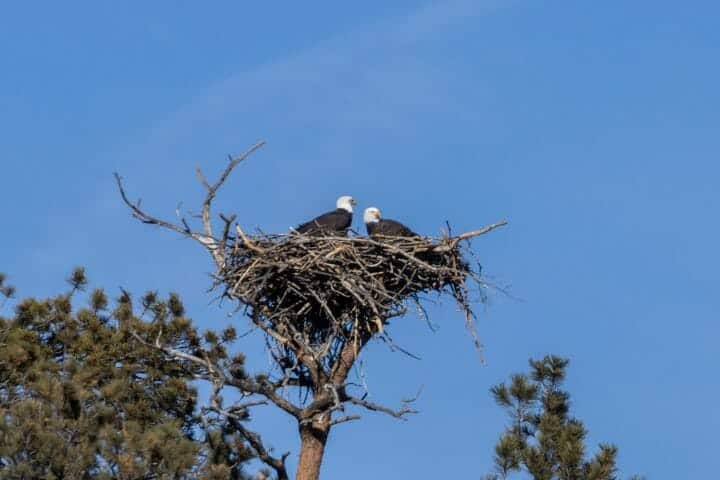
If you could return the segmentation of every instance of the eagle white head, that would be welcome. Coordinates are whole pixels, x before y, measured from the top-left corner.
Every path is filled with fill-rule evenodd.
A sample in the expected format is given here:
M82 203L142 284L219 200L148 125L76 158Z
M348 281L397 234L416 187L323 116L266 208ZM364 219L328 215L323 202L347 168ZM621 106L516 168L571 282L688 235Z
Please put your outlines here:
M365 224L375 223L379 221L381 217L381 213L379 209L375 207L370 207L365 209L363 217L363 220Z
M353 205L357 205L357 201L353 197L349 196L342 196L337 199L336 208L345 210L351 213L353 212Z

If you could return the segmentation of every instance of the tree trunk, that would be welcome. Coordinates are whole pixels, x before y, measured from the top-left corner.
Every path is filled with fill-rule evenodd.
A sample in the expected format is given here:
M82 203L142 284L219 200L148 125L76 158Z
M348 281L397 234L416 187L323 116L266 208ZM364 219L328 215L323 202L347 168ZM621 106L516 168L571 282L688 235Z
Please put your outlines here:
M325 447L329 432L329 425L325 422L319 423L314 421L311 425L300 425L301 447L300 456L295 480L318 480Z

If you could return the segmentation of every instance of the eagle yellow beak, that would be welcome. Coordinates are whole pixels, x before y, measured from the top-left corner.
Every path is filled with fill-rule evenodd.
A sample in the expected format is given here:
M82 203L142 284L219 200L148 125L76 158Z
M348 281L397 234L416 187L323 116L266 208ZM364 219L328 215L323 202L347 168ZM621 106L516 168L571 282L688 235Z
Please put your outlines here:
M350 200L351 205L356 205L358 204L357 200L355 200L354 198Z
M382 218L381 217L381 212L378 210L374 212L374 216L378 219Z

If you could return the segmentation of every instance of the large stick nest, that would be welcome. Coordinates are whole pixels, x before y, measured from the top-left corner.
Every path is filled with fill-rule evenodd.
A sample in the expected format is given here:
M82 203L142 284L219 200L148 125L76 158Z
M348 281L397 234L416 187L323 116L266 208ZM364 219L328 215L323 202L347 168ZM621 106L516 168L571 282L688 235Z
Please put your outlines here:
M286 354L297 367L297 360L308 366L296 353L311 350L313 359L322 358L326 365L334 364L338 352L350 339L359 349L376 333L384 334L383 325L390 318L404 314L413 305L423 317L422 295L429 292L450 294L464 313L468 327L479 350L480 346L474 326L474 316L469 295L469 283L475 282L482 290L487 286L480 276L480 265L475 267L467 259L472 253L464 241L508 224L504 221L453 237L446 235L438 239L417 237L381 238L326 236L318 237L294 233L289 235L247 235L236 225L237 238L229 233L237 215L220 216L224 223L222 238L215 237L211 220L211 204L217 192L237 165L263 145L262 140L239 156L231 159L217 181L211 185L198 167L197 173L207 192L201 209L202 231L194 231L179 211L180 224L169 222L148 214L128 198L119 175L114 174L123 202L131 209L133 216L145 223L160 226L195 240L209 251L218 267L214 287L224 289L223 296L241 302L252 320L274 341L270 352ZM279 364L285 359L275 356Z
M248 308L248 313L255 323L286 336L301 337L306 345L331 349L331 344L366 338L383 331L383 326L390 318L405 314L411 307L424 316L421 300L423 294L431 292L446 293L454 298L463 312L478 347L468 286L469 280L483 286L478 265L474 265L466 259L463 237L433 239L418 237L407 238L387 237L382 238L292 235L246 235L238 228L239 238L228 243L225 254L226 263L219 272L219 283L225 286L225 296L238 300Z

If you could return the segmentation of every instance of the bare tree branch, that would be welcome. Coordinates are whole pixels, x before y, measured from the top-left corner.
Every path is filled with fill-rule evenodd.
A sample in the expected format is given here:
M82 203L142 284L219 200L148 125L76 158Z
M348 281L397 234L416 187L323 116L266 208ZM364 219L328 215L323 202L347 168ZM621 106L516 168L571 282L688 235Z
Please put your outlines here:
M238 215L232 214L229 218L222 214L220 214L220 218L224 221L223 233L221 241L221 245L226 246L229 239L230 235L230 230L232 222L234 222Z
M215 184L211 186L203 174L199 166L195 167L201 182L208 192L202 206L202 219L205 235L209 237L213 237L212 228L210 220L210 212L211 204L218 190L228 178L232 171L236 166L247 158L255 151L265 145L265 141L261 141L250 147L246 152L235 158L229 157L229 163Z
M262 253L265 251L254 245L254 243L249 239L241 228L240 225L236 225L236 231L243 241L243 245L257 252Z
M296 418L300 416L301 409L294 405L276 392L276 388L272 383L267 380L258 383L254 382L250 382L238 379L226 377L224 381L225 385L233 386L242 390L263 396L267 398L271 402L289 414Z
M261 406L268 405L269 401L267 400L259 400L253 401L233 404L227 411L234 413L240 411L246 411L250 408L257 406Z
M472 238L486 234L495 229L509 224L506 220L502 220L502 221L489 225L481 229L463 233L453 237L450 242L442 245L436 246L432 248L422 249L416 251L425 251L430 250L438 253L451 251L453 249L463 240L468 240Z
M219 270L225 263L225 257L224 253L225 243L229 234L230 225L234 219L225 219L225 225L222 242L213 235L210 212L212 202L218 190L225 182L235 167L264 145L265 141L260 141L235 159L231 157L229 163L215 184L211 185L198 166L196 170L199 178L206 191L206 196L203 202L200 216L203 228L202 232L193 231L183 217L179 215L182 226L174 224L148 214L140 208L140 201L132 203L127 196L119 173L114 174L115 179L123 201L131 210L134 217L145 223L154 225L174 231L184 236L189 237L202 244L210 252Z
M509 223L505 220L489 225L481 229L468 232L459 235L453 238L453 242L452 243L453 247L461 241L486 234L495 229L504 226Z
M419 398L420 391L416 396L412 398L402 400L402 406L398 411L363 399L351 396L346 396L345 401L365 408L372 411L382 412L398 419L407 420L404 415L418 413L418 411L409 407L409 404L413 403Z
M160 219L150 215L140 209L140 199L136 203L132 203L127 196L119 173L113 173L123 202L131 209L133 217L137 218L144 223L155 225L172 230L185 236L189 236L202 244L206 247L214 242L214 240L189 229L186 224L182 227Z
M505 220L489 225L481 229L468 232L459 235L455 237L454 236L455 240L459 241L482 235L486 234L495 229L504 226L509 223Z
M330 422L330 426L338 425L339 424L348 422L358 420L362 418L360 415L348 415L350 416L346 416L335 419Z

